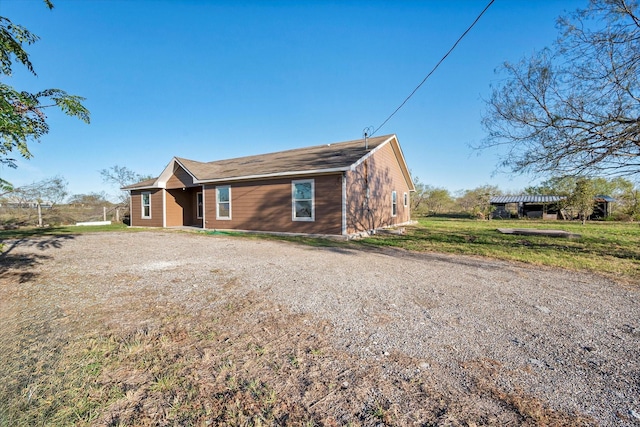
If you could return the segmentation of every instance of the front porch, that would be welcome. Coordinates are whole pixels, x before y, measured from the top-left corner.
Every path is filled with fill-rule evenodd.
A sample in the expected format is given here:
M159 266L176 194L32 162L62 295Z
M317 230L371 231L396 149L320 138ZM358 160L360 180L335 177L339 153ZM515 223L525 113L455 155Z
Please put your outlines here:
M182 227L182 226L203 228L202 209L202 188L199 186L195 187L185 187L173 189L166 189L165 200L165 209L166 227Z

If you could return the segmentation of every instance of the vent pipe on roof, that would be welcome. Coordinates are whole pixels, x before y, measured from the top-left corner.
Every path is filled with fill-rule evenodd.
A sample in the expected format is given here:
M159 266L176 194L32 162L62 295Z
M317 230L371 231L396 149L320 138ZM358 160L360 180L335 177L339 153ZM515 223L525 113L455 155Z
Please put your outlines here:
M373 132L373 128L374 127L370 126L363 129L363 137L365 144L365 149L368 149L368 141L369 137Z

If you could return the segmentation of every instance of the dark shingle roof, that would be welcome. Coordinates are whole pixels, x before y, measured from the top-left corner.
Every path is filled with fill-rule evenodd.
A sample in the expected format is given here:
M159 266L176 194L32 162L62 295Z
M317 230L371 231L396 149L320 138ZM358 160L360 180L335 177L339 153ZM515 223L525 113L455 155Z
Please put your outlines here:
M150 179L133 184L120 188L123 190L136 189L150 188L154 187L157 178L154 178Z
M396 136L386 135L368 139L366 146L364 139L315 146L257 155L207 162L203 162L176 157L175 160L191 174L197 182L209 182L248 179L262 177L269 177L286 176L309 173L320 173L333 171L346 170L373 150ZM130 185L122 188L124 190L156 188L158 178Z
M175 158L199 181L226 180L250 177L292 174L299 172L326 171L327 170L346 169L370 152L393 136L388 135L379 137L369 138L367 149L362 139L352 141L329 144L251 156L208 162L202 162L179 158Z

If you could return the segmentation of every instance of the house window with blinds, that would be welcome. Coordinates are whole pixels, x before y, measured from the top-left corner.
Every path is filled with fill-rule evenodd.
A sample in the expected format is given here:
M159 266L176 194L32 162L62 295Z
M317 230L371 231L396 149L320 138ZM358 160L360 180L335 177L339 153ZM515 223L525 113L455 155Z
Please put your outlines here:
M142 210L142 214L141 217L147 219L151 218L151 193L149 192L143 192L141 195Z
M313 178L308 180L296 180L292 181L292 221L315 221L314 202L314 182Z
M216 189L216 219L221 220L231 220L231 191L229 186L217 186Z

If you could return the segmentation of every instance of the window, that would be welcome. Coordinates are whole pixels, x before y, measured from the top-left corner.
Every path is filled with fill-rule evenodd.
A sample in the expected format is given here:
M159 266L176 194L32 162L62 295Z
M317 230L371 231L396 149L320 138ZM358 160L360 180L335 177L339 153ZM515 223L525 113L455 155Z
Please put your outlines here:
M292 221L314 221L315 218L314 213L314 180L296 180L292 182Z
M197 198L197 217L198 219L202 219L203 217L203 194L202 192L198 192L197 195L196 200Z
M224 219L228 220L231 219L231 192L229 186L221 186L216 188L216 219Z
M392 191L392 215L394 218L397 214L397 195L396 191Z
M407 207L408 205L408 193L404 192L403 197L403 203L404 207Z
M149 192L144 192L141 194L142 212L142 218L151 218L151 193Z

